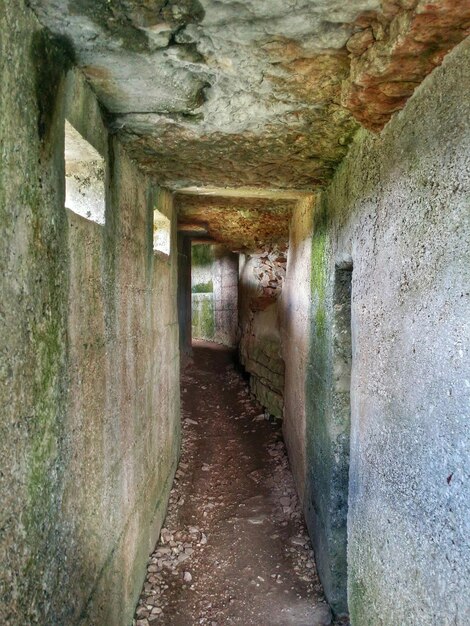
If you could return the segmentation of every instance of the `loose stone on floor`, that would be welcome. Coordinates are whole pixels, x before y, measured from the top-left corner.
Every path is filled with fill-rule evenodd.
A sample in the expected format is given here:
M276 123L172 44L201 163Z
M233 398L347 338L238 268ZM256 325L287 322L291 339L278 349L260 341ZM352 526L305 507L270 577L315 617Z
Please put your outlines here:
M158 543L148 562L147 576L135 614L134 626L164 625L170 626L224 626L234 624L246 626L327 626L332 621L316 572L313 553L302 518L279 425L271 423L251 395L245 381L234 369L231 352L213 344L198 342L194 349L194 364L182 377L182 399L183 439L182 454L171 495L166 521Z

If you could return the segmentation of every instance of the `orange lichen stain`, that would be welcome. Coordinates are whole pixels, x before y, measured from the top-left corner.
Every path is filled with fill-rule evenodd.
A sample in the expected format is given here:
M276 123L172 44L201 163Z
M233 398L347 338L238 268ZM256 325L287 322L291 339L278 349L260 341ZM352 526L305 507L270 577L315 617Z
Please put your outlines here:
M350 76L343 86L342 103L364 127L374 131L380 131L394 112L402 108L415 89L432 70L441 63L447 53L470 33L470 1L444 0L433 3L419 4L414 0L399 3L406 8L397 12L390 9L387 13L363 15L357 22L362 28L371 30L376 40L363 49L354 45L359 39L358 32L353 35L347 45L350 50L351 68Z

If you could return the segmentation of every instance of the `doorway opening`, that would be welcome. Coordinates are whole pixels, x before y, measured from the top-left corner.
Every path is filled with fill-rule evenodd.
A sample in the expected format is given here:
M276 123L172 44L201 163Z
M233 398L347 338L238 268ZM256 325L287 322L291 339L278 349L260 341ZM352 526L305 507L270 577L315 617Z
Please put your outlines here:
M221 245L217 244L199 243L195 240L192 245L191 254L191 332L193 340L205 340L233 348L237 346L238 332L238 271L239 263L238 254L231 252Z
M333 299L333 360L335 408L335 421L339 429L339 434L337 441L339 486L337 496L336 508L338 517L337 524L341 531L342 538L340 546L341 552L338 564L342 572L340 583L342 587L341 594L347 607L347 527L349 480L350 433L351 413L351 377L353 357L352 332L352 315L351 311L353 266L351 261L336 266Z
M191 313L192 338L198 340L204 340L213 341L215 328L213 275L214 257L213 246L206 244L201 244L193 243L191 251Z

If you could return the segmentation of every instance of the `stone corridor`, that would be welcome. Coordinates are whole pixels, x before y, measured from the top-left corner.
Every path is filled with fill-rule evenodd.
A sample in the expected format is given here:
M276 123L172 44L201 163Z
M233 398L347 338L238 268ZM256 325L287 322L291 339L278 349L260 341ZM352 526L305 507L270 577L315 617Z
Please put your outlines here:
M0 0L0 626L171 626L339 626L470 626L470 0Z
M159 542L149 561L148 572L135 617L135 625L163 624L170 626L204 625L209 626L325 626L331 623L331 615L315 570L313 553L295 491L279 424L268 420L263 409L250 394L246 383L235 368L233 351L216 344L195 342L194 361L185 371L182 380L182 412L183 434L182 454L170 498L168 512Z

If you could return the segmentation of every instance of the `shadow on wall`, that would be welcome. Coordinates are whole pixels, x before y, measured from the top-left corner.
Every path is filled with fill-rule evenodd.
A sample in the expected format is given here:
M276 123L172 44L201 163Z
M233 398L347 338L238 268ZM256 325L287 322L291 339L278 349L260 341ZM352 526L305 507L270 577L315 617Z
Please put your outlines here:
M333 268L333 280L330 280L331 252L330 237L331 227L325 206L320 199L315 215L312 244L311 274L312 294L312 324L310 336L309 361L306 373L306 439L308 464L307 469L306 516L313 544L319 573L328 601L336 614L347 613L347 528L350 428L350 385L352 356L351 339L351 297L352 263Z
M252 392L266 410L272 415L278 418L283 418L284 364L282 356L278 299L281 293L285 273L286 259L286 251L273 250L260 254L242 256L240 266L240 283L239 287L240 311L240 325L241 335L239 347L240 362L250 375L250 386Z

